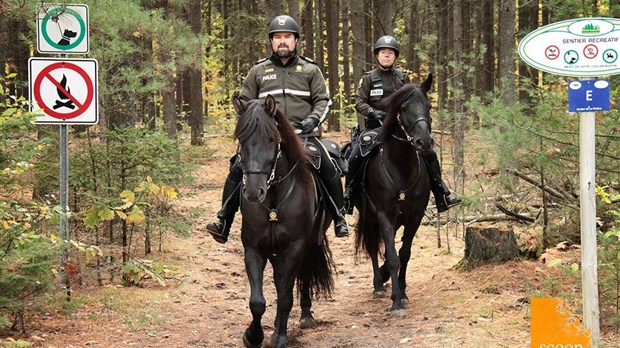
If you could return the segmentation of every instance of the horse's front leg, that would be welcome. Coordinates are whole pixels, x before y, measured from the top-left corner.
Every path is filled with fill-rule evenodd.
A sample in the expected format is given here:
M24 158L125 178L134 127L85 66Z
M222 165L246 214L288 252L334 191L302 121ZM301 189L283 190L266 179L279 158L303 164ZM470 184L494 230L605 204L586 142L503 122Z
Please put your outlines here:
M301 260L301 251L295 250L286 255L280 255L278 262L271 262L274 267L274 280L276 284L277 296L277 311L276 318L274 322L274 332L271 338L270 343L272 347L281 348L287 347L288 341L287 331L289 315L293 305L293 292L294 284Z
M261 322L262 317L266 309L266 303L263 294L263 274L266 263L266 259L258 253L251 249L247 249L245 253L245 265L250 285L251 292L249 304L253 319L251 323L244 333L243 340L245 347L261 347L264 338L264 334Z
M384 243L386 261L384 266L386 266L392 283L392 291L391 295L392 303L391 312L395 315L402 316L405 314L405 310L401 300L403 296L401 289L398 283L398 275L400 266L400 262L398 256L395 245L395 226L393 222L396 218L392 219L384 214L380 214L378 217L381 235ZM379 277L381 277L381 272L378 272Z

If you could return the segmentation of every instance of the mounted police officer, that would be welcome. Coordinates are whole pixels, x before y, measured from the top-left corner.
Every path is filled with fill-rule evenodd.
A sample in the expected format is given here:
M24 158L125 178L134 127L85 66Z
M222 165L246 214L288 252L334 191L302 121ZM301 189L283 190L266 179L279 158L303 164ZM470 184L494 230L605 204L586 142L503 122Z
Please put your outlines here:
M391 36L383 36L377 40L373 50L378 67L364 74L360 80L356 94L357 101L355 108L358 113L358 128L363 129L372 129L380 127L388 107L380 105L379 101L387 97L404 85L411 82L409 76L400 69L394 67L395 62L399 55L399 42ZM436 152L433 150L424 156L431 179L432 190L435 200L438 212L443 212L456 205L461 204L461 199L457 197L451 197L451 193L441 178L441 172ZM352 198L359 180L357 173L363 162L360 146L352 138L352 150L348 160L348 171L345 183L346 188L345 196L347 201L348 213L352 214Z
M330 197L326 197L334 223L337 237L346 237L349 233L344 214L344 201L342 183L339 172L330 158L326 149L319 140L321 133L320 125L326 118L331 102L327 86L323 76L317 65L312 60L297 54L297 46L300 36L298 23L290 16L282 15L273 19L267 32L272 50L271 56L258 61L250 70L242 86L239 97L244 102L254 99L263 99L270 95L274 97L280 109L307 143L307 147L316 154L319 163L318 174ZM240 203L240 185L242 177L242 171L235 156L231 160L231 166L229 175L224 186L222 208L217 214L218 221L207 223L207 230L220 244L227 241L231 226Z

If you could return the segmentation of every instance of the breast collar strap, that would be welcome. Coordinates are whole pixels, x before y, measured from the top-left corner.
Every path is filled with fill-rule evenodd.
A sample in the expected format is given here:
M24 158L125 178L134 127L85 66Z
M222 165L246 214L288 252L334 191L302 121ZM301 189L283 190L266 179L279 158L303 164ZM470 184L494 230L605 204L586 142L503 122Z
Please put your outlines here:
M384 154L384 150L382 147L380 151L381 158L381 162L385 173L387 177L391 184L399 190L398 200L399 202L407 200L406 193L414 187L417 183L419 178L420 178L421 166L418 165L418 172L414 180L409 186L404 189L400 189L398 185L392 176L389 171L386 163L383 156ZM419 163L420 159L420 155L416 150L416 155Z

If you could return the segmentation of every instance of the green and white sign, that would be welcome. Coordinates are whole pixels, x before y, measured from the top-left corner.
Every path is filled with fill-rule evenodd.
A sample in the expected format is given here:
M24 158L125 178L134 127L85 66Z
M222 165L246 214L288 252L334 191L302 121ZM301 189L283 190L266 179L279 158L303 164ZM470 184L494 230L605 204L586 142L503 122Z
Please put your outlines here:
M567 20L553 23L534 30L524 37L519 44L518 51L521 59L534 68L558 75L582 77L593 77L620 74L620 60L618 56L620 52L620 19L616 18L583 18Z
M37 17L37 51L40 53L48 53L57 54L61 53L70 54L84 54L89 52L88 17L88 9L87 5L81 4L70 4L66 5L42 5L39 9Z

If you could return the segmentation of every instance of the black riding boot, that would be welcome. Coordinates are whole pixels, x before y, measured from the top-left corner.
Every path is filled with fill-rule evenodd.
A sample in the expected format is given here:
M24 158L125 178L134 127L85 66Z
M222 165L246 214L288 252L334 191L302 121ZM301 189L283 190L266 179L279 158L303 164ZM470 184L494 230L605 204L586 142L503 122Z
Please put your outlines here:
M461 203L461 199L457 197L450 197L451 193L445 183L442 179L440 166L436 154L434 151L429 155L423 157L426 161L431 180L431 190L435 198L436 206L439 213L447 211L448 209Z
M344 216L344 200L342 188L342 183L340 177L337 175L330 179L323 179L323 182L328 192L331 197L332 202L330 202L332 206L331 213L334 220L335 229L335 233L336 237L345 237L349 235L348 226Z
M222 206L216 215L219 221L215 222L211 221L206 225L207 232L211 234L216 241L223 244L227 242L231 227L234 220L235 213L238 211L240 203L240 198L239 194L240 186L240 180L236 181L235 175L229 175L224 186L222 198Z
M358 172L363 161L363 157L361 156L360 151L359 144L355 143L352 143L352 150L350 155L348 159L348 171L345 177L344 206L347 214L353 214L353 200L356 188L359 184Z

